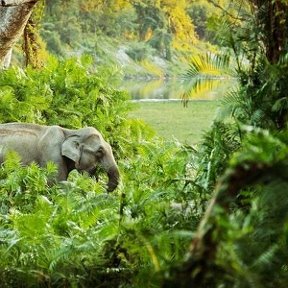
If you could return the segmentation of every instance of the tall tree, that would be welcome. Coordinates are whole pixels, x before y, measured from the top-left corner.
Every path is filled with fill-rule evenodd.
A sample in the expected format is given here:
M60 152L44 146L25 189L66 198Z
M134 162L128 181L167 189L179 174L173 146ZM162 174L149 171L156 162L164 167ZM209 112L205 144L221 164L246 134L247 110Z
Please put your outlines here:
M21 36L28 21L31 15L33 8L38 1L39 0L2 0L0 4L0 20L1 24L0 29L0 65L5 67L9 66L12 52L12 48L17 41Z

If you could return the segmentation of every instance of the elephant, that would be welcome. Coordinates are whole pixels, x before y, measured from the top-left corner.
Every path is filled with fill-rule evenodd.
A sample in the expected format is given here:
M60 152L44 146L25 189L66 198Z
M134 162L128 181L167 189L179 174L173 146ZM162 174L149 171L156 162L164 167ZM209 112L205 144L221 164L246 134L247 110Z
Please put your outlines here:
M7 123L5 124L0 124L0 163L5 162L5 156L8 151L15 151L21 157L21 164L25 165L34 162L41 167L45 166L49 161L54 162L59 170L55 181L65 181L72 170L75 169L80 172L87 171L91 177L98 167L102 167L108 175L107 191L110 192L114 191L118 185L120 176L118 167L114 158L111 147L103 138L100 132L92 127L87 127L76 130L68 129L58 126L48 126L26 123Z

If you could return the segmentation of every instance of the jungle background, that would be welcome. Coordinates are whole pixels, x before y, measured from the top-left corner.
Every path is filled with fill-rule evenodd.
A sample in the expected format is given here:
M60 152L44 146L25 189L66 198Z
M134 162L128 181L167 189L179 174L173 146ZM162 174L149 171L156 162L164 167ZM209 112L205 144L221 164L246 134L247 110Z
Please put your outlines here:
M205 1L173 0L47 1L37 3L25 28L22 40L14 47L11 67L0 72L0 119L2 123L15 121L62 125L69 128L78 128L89 125L99 129L112 146L121 171L121 186L112 194L105 193L105 179L96 180L74 172L69 177L69 181L48 187L48 180L55 175L55 166L50 162L45 169L32 165L23 168L17 155L11 154L0 170L0 246L1 254L0 265L1 287L193 287L286 287L288 278L287 253L288 226L287 211L288 198L287 161L288 148L287 125L288 58L287 41L288 2L284 0L213 0ZM209 79L229 76L236 79L238 84L221 98L221 110L209 128L203 132L197 145L189 145L180 141L159 137L151 127L141 120L129 116L133 108L129 94L116 88L117 79L124 77L132 78L171 77L180 74L190 85L183 98L189 99L191 91Z

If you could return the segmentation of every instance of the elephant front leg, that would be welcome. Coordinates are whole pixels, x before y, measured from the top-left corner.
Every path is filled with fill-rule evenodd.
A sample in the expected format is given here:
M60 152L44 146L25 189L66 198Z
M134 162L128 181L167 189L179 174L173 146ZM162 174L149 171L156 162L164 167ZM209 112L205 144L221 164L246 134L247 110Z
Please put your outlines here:
M66 181L68 177L69 172L68 171L66 164L64 161L56 161L50 160L48 161L44 161L43 165L41 165L39 166L46 167L48 162L50 162L54 164L55 164L56 168L56 175L52 178L48 180L50 186L58 182L62 181Z

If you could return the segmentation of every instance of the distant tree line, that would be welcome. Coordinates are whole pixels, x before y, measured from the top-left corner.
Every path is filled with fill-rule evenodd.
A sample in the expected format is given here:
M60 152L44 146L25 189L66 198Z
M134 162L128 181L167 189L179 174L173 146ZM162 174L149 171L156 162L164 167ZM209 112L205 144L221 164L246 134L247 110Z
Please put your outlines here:
M47 0L45 14L42 23L42 34L47 42L47 46L49 50L57 54L63 53L63 47L74 47L81 44L85 46L83 35L87 35L88 39L95 39L100 35L105 35L123 41L136 41L148 43L152 47L156 49L163 58L171 60L171 49L187 50L200 41L209 41L216 44L215 33L208 27L213 25L213 17L219 16L219 11L214 9L214 5L208 1L198 0L138 0L82 1L70 0L72 1L59 0L55 1ZM226 0L223 3L227 3L230 1Z

